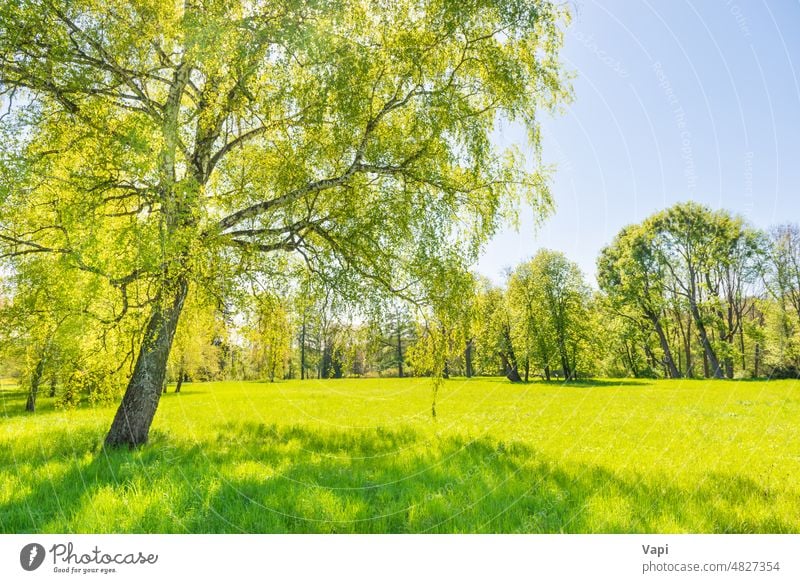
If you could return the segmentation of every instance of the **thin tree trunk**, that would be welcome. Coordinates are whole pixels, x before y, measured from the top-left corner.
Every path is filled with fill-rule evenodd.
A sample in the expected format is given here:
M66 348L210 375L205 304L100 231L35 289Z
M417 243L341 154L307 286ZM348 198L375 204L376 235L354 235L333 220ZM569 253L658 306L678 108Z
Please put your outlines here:
M746 360L745 347L744 324L740 325L739 333L740 349L741 353L742 371L745 371L747 367Z
M644 350L648 360L650 368L655 372L658 367L658 363L655 355L647 342L645 342L644 346Z
M302 324L300 344L301 352L301 380L306 380L306 359L305 355L306 341L306 324L304 319Z
M760 344L756 341L754 349L754 377L759 377L760 357Z
M690 309L706 356L714 378L720 379L724 378L723 372L716 354L708 338L707 332L698 308L695 302L690 301Z
M176 386L174 392L176 393L180 393L184 379L185 373L184 368L183 359L181 359L181 363L179 369L176 382Z
M512 382L522 382L516 362L513 361L513 356L510 358L504 354L501 356L503 363L505 371L506 377Z
M560 347L560 355L563 372L565 381L572 380L572 373L569 362L565 347Z
M109 447L129 446L133 447L147 443L150 428L159 402L161 387L165 377L167 361L180 315L188 292L188 282L182 278L175 282L173 289L163 290L156 302L149 320L133 373L105 441L105 445ZM164 296L169 291L169 301L164 303Z
M473 359L474 340L470 339L466 344L465 353L465 359L466 375L468 379L474 376Z
M547 381L549 382L551 379L551 371L549 365L544 367L544 371L546 380Z
M402 347L401 326L398 320L397 333L397 349L398 371L398 377L403 379L403 354ZM399 315L398 318L399 321Z
M682 375L679 369L676 367L667 338L660 321L656 315L650 315L651 322L652 322L658 336L660 345L664 354L664 362L671 378L680 378Z
M627 340L623 339L623 345L625 349L625 355L627 358L627 367L633 376L634 378L638 378L638 372L636 368L633 351Z
M34 412L35 410L39 387L44 369L44 358L40 358L32 374L28 397L26 403L25 410L29 412Z
M51 376L50 381L50 386L49 397L53 398L56 396L57 384L57 377L55 373L54 372Z
M684 341L685 345L686 361L686 377L693 377L694 373L693 369L694 365L692 357L691 338L691 318L687 318L686 335Z

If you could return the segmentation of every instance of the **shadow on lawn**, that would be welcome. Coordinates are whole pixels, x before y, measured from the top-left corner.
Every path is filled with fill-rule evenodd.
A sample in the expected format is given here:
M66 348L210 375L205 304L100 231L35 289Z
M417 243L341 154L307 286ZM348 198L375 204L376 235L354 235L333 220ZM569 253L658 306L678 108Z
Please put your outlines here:
M544 382L544 385L553 384L570 387L603 387L626 386L644 386L653 384L653 379L579 379L566 382L562 381L550 381L550 383Z
M777 513L781 496L742 476L710 474L692 490L680 489L666 479L621 477L599 466L556 462L522 445L485 438L424 437L411 429L340 430L242 423L221 425L203 444L181 443L176 437L155 433L153 442L142 450L105 452L97 445L102 437L95 431L55 431L54 450L45 452L35 444L18 442L0 452L0 473L17 472L21 485L0 503L0 529L7 532L584 532L792 532L798 527Z

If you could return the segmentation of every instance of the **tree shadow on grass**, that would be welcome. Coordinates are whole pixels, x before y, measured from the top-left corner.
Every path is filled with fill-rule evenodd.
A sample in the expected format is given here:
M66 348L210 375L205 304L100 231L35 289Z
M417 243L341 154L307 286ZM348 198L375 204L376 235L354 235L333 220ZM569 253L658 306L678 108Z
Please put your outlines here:
M604 387L627 386L645 386L652 385L653 381L650 379L578 379L562 383L566 386L577 387Z
M791 492L769 490L742 475L708 474L691 489L680 487L664 477L621 475L600 466L548 459L529 447L489 438L423 435L411 428L339 429L240 423L220 424L204 443L181 442L173 436L155 433L152 443L141 450L106 452L97 446L102 436L95 430L58 431L48 451L19 439L1 453L0 528L5 532L352 532L381 533L418 532L717 532L797 532L798 503Z
M555 388L564 387L585 388L598 387L638 386L647 386L653 384L653 380L649 379L580 379L568 381L553 378L549 381L536 378L531 380L524 384Z

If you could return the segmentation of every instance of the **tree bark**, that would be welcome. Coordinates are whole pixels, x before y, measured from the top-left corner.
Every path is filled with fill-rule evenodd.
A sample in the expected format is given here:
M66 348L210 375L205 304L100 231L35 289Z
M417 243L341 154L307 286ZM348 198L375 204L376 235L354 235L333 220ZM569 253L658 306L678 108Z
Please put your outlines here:
M188 282L182 278L176 281L173 289L164 289L157 299L148 323L136 363L125 393L105 440L105 446L110 447L128 446L132 448L147 443L149 430L160 399L162 385L165 378L167 361L180 315L188 292ZM169 300L164 302L168 293Z
M502 360L507 378L512 382L522 382L522 379L519 373L519 367L511 339L510 325L506 324L503 330L503 340L504 350L498 353Z
M501 358L502 359L506 377L512 382L522 382L522 379L519 373L518 367L516 363L516 360L513 355L509 356L504 354L500 354Z

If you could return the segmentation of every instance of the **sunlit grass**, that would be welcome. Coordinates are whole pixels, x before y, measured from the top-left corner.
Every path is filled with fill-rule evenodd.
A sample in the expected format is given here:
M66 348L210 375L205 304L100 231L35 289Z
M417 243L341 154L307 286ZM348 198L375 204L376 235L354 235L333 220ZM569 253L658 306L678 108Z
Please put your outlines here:
M115 410L111 407L56 411L50 399L41 397L37 414L24 413L24 394L4 380L0 394L0 531L10 532L800 532L800 400L796 381L598 381L568 385L537 383L516 386L499 379L450 380L441 388L436 421L430 417L431 384L422 378L265 383L228 382L184 385L181 394L163 396L148 446L136 451L104 451L100 445Z

